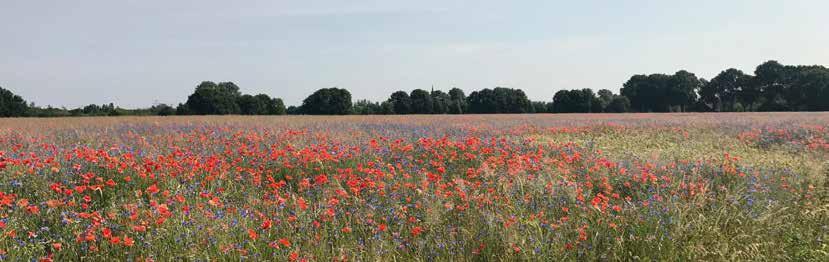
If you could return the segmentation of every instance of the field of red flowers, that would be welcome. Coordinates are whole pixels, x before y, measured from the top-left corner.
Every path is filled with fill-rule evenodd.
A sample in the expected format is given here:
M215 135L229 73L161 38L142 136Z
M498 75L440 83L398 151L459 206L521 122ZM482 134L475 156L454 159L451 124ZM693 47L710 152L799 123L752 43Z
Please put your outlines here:
M0 119L0 260L108 260L131 261L210 260L335 261L640 260L824 260L829 257L829 113L752 114L649 114L331 117L182 117L27 119Z

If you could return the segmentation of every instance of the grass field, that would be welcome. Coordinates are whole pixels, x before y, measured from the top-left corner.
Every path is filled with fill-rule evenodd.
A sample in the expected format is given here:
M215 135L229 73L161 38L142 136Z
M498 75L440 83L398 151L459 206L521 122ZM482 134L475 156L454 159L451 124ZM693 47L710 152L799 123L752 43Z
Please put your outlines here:
M0 119L0 257L4 260L71 260L168 261L188 260L359 261L668 260L829 261L829 113L725 113L721 114L589 114L525 115L281 117L132 117L40 119Z

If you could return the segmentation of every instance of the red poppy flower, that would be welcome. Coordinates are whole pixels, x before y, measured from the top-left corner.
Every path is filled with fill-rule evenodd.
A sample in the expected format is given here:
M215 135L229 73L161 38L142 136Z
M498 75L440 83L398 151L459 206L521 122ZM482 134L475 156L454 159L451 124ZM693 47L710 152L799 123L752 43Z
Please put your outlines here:
M155 194L159 192L159 189L156 184L152 184L152 185L148 187L146 191L150 194Z
M247 233L250 238L251 239L255 241L256 239L257 241L258 235L253 229L248 229Z
M417 227L412 228L410 232L411 233L413 237L417 237L419 235L423 232L423 229L419 226L415 226Z
M272 227L272 223L270 219L267 219L263 221L261 225L261 229L266 230L271 228Z
M133 239L125 235L124 237L123 235L123 243L124 245L129 247L133 246L135 242L134 241Z
M277 241L283 246L287 248L291 246L291 242L286 238L282 238Z

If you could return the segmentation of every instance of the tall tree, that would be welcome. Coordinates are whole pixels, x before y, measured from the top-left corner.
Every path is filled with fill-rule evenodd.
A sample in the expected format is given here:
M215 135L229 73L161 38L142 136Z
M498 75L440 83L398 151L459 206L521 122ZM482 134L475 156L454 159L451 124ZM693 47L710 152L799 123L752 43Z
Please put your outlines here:
M493 90L496 97L498 101L498 107L497 111L500 113L527 113L532 111L532 105L530 101L522 89L516 89L501 87L497 87L493 89Z
M286 113L289 115L299 115L303 114L300 107L294 106L293 105L286 108Z
M704 87L700 90L700 94L705 102L712 105L715 111L732 111L736 110L739 104L738 95L750 82L751 77L737 69L731 68L721 72L715 77Z
M25 100L21 97L4 88L0 87L0 117L16 117L25 116L29 108Z
M166 104L157 104L150 108L150 110L154 115L163 116L168 116L173 115L176 113L176 109Z
M615 113L621 113L630 112L631 103L629 99L627 97L620 95L616 95L611 101L609 105L605 109L606 112Z
M240 109L240 113L246 115L280 115L285 114L285 106L281 99L277 98L272 98L265 94L259 94L255 96L245 94L241 96L237 99Z
M177 107L176 108L176 115L190 115L194 114L192 112L186 104L179 103Z
M799 66L790 92L798 95L790 95L789 97L797 107L792 108L793 110L806 111L822 111L829 110L829 69L822 66Z
M392 93L388 101L395 114L411 114L411 105L412 103L408 93L404 91L397 91Z
M575 112L574 105L577 103L575 97L570 90L560 90L555 93L553 100L553 113L568 113Z
M553 102L553 110L557 113L580 113L601 112L601 102L599 98L595 96L595 95L591 89L583 89L579 90L560 90L554 95Z
M532 112L532 105L530 101L522 90L502 87L497 87L493 89L485 89L472 92L467 99L469 110L472 113L484 114L489 113L525 113Z
M597 92L599 103L600 109L601 107L601 112L605 112L608 106L609 106L613 99L615 95L610 90L606 89L602 89Z
M384 114L383 111L382 105L379 103L366 100L359 100L354 103L352 110L352 114L359 115L373 115Z
M701 82L694 74L684 70L681 70L672 75L668 81L666 93L669 111L675 111L673 107L677 107L677 111L684 112L689 107L694 104L697 98L697 92L701 87Z
M269 115L286 115L286 108L282 99L278 98L272 98L265 94L259 94L254 96L259 102L264 105L264 107L260 114Z
M437 114L445 114L449 113L451 103L452 103L450 95L446 93L439 90L433 90L430 95L433 102L433 108L432 113Z
M756 67L754 81L750 82L752 91L759 93L758 98L763 100L759 109L766 111L775 111L788 110L789 106L785 97L791 81L791 70L785 66L774 60L770 60Z
M553 112L552 103L541 101L532 101L532 109L533 107L532 113L549 113Z
M417 114L431 114L433 109L433 101L431 96L429 92L422 89L416 89L411 92L410 96L411 102L412 113Z
M450 99L451 97L450 113L455 114L464 114L467 110L466 97L462 89L457 88L453 88L449 91Z
M498 113L496 108L497 104L493 90L488 88L483 90L475 91L471 92L467 98L467 102L469 106L469 112L472 113L482 114L493 113Z
M251 95L246 94L240 96L237 100L240 109L240 113L244 115L261 115L265 110L265 105L263 102Z
M237 86L231 82L225 82L217 84L206 80L197 86L193 94L191 94L185 104L191 114L206 115L213 115L236 114L240 113L240 109L237 100L241 95Z
M393 105L388 101L383 101L385 102L380 103L381 114L387 115L394 114L395 114L394 111Z
M671 76L663 74L652 74L650 75L635 75L628 80L623 86L621 90L621 94L629 98L632 108L640 112L664 112L669 110L669 104L666 97L667 93L667 86Z
M318 90L304 100L300 110L305 114L318 115L344 115L349 114L352 104L350 92L345 89L335 88L327 88Z

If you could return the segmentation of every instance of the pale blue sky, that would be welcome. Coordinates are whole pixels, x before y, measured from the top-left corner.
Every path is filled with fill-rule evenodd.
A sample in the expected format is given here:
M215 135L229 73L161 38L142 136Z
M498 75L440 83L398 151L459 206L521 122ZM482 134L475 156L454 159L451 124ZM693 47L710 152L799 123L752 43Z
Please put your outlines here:
M201 80L236 82L245 94L267 93L295 105L316 89L335 86L349 89L355 99L385 100L392 91L434 87L445 90L456 86L466 91L503 86L523 89L534 100L549 100L557 90L579 88L610 89L616 92L632 74L661 72L672 73L683 68L709 79L728 66L752 72L755 66L771 58L786 64L829 64L829 1L712 1L454 1L450 0L384 1L307 0L303 1L119 0L72 1L0 0L0 85L40 105L69 106L112 102L129 108L149 106L155 101L172 104L183 102Z

